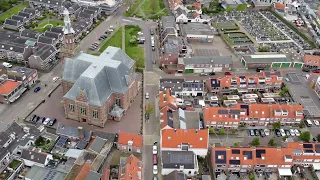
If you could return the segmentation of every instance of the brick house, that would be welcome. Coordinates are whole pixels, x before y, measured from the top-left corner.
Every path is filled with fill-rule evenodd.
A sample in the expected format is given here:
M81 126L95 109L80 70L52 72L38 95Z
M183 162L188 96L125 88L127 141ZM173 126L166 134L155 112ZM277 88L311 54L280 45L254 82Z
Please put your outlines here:
M138 82L134 71L135 67L135 61L128 56L119 48L109 46L100 56L95 56L84 53L80 53L74 59L65 58L64 68L62 78L63 96L63 102L65 113L65 117L70 119L102 127L104 127L107 120L111 120L120 121L122 117L126 112L135 98L138 92Z
M162 48L162 51L159 58L159 67L163 69L166 73L175 73L177 70L176 66L178 62L179 55L182 51L182 44L181 39L175 38L167 38L167 40L164 44ZM170 66L174 67L172 68L168 67Z
M118 135L118 141L117 146L118 150L126 151L129 152L142 153L143 144L143 140L141 135L136 134L132 134L124 132L120 132Z

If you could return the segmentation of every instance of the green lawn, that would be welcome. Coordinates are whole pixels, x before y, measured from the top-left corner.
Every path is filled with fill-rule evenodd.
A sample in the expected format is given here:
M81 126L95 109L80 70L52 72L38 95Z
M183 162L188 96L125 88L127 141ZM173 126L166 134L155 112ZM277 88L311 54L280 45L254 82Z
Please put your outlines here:
M54 27L62 27L64 24L64 22L59 20L46 20L35 28L33 29L40 32L43 32L49 29L50 29L51 25Z
M16 169L20 166L21 163L22 165L22 162L18 160L14 159L9 165L9 167L15 170Z
M241 4L237 6L236 11L245 11L247 8L247 4Z
M152 16L156 14L157 18L159 15L159 17L168 15L168 11L162 3L163 3L163 0L146 0L144 4L143 4L141 8L147 17L150 16ZM154 5L154 9L151 7L153 6L152 3L156 3ZM162 12L159 12L160 11Z
M1 14L0 15L0 21L5 21L6 18L11 18L12 15L15 15L19 13L24 7L28 7L28 2L25 2L25 3L17 5L18 6L15 6L12 8Z
M108 41L103 44L103 45L99 50L99 52L103 52L108 46L112 46L122 48L122 28L119 28L109 40L108 38Z
M125 16L130 17L130 16L134 16L133 12L138 8L142 1L143 0L137 0L136 2L132 4L130 9L129 10L125 12Z
M131 40L132 36L137 36L137 33L142 30L141 29L139 26L130 25L126 25L128 26L125 26L125 51L127 55L136 61L136 65L138 68L142 68L145 66L144 57L145 59L144 52L144 48L135 43L135 44L130 43L130 38Z

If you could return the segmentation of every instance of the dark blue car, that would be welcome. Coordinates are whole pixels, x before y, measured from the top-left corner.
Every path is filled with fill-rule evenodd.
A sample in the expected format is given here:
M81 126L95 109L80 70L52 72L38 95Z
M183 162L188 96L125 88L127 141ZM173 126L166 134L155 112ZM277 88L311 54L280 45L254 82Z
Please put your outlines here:
M36 93L39 91L40 91L41 88L40 87L36 87L34 90L35 94Z

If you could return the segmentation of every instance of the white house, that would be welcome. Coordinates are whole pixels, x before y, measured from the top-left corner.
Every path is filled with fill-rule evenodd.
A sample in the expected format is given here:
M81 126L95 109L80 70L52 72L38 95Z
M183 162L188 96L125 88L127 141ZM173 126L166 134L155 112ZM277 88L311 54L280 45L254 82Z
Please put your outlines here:
M53 156L50 154L45 153L41 152L38 152L30 150L25 149L22 151L21 158L22 159L23 159L25 165L31 167L34 165L40 166L42 167L46 166L49 162L51 160L53 160Z
M167 175L176 170L182 172L188 176L194 176L198 174L199 170L198 162L197 160L197 156L191 151L162 151L161 153L162 161L161 175Z
M209 143L209 131L206 129L201 130L195 129L163 129L161 132L161 140L160 145L161 151L191 151L195 153L195 154L203 157L207 155Z

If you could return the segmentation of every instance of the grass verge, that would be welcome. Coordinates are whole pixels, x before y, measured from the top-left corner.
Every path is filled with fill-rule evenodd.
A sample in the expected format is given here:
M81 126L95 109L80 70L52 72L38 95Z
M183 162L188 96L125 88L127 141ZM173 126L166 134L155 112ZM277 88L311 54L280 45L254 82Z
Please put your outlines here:
M125 16L130 17L130 16L134 16L135 15L134 12L139 6L142 2L142 0L137 0L136 2L132 4L129 10L125 12Z
M120 27L114 34L114 35L107 40L99 50L99 52L103 52L108 46L112 46L120 48L122 48L122 28Z
M12 15L15 15L19 13L23 8L28 7L28 2L26 2L15 6L1 14L0 15L0 21L3 21L1 22L5 21L6 18L11 18Z
M132 36L137 36L137 33L142 30L141 29L139 26L135 25L126 25L125 28L125 51L127 55L136 61L136 66L140 68L146 67L145 66L145 64L144 48L140 46L136 43L130 43L130 40L134 37Z

